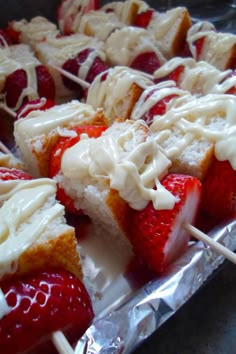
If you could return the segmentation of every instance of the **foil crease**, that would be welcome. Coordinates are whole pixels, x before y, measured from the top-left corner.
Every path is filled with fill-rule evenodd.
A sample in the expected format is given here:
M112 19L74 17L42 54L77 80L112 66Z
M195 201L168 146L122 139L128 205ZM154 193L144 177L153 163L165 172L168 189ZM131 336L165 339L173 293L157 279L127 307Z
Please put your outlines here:
M132 294L127 300L117 307L109 310L102 313L96 317L93 323L78 342L75 349L75 354L114 354L129 353L136 348L136 346L151 335L155 331L179 309L211 277L224 261L224 257L216 253L201 242L192 242L186 251L176 262L171 265L163 275L150 281L139 290ZM216 228L209 233L210 236L231 250L236 250L236 219L226 225Z

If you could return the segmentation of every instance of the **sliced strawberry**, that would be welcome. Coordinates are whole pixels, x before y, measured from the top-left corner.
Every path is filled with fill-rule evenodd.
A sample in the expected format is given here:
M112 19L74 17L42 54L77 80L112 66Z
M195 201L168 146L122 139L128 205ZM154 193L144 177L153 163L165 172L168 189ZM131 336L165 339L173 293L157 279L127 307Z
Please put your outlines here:
M40 97L44 97L48 99L53 100L55 99L55 84L53 79L48 69L43 65L39 65L35 68L37 77L37 82L38 96Z
M201 54L205 39L205 37L202 37L200 38L194 42L194 44L196 51L196 60L199 60Z
M22 352L29 349L34 346L44 337L55 331L76 328L78 337L83 334L90 324L94 316L91 301L86 289L81 281L73 275L64 270L47 270L21 277L21 279L11 279L2 283L1 288L7 303L10 308L10 312L4 315L0 321L0 342L1 352L7 354L13 354Z
M105 63L97 56L94 60L92 65L86 77L86 81L90 83L94 80L96 76L105 71L109 68L107 64Z
M155 70L157 70L161 65L156 53L152 52L144 52L146 53L139 54L133 61L130 65L131 68L145 72L149 74L153 74Z
M212 217L217 219L218 222L228 219L236 215L236 171L233 169L228 161L218 161L215 157L203 182L203 192L201 208L208 214Z
M19 98L23 90L23 89L27 87L27 81L28 83L26 71L22 69L18 69L12 73L6 78L5 85L3 91L5 92L6 96L6 101L7 105L11 108L15 108L17 104Z
M6 32L7 32L13 44L18 44L20 41L20 34L21 34L20 32L15 30L14 27L14 22L16 21L11 21L10 23L9 21L7 28L6 27Z
M130 240L133 246L135 252L143 262L144 264L148 265L151 270L160 273L186 249L189 236L183 227L184 222L192 224L195 219L200 199L201 189L201 185L198 179L191 176L170 174L162 180L162 185L176 197L177 201L172 210L155 210L151 201L142 211L135 210L131 212L131 218L130 225L132 225L130 232Z
M156 101L149 111L148 110L142 118L146 123L146 124L150 126L152 124L153 120L156 115L163 115L166 113L167 109L167 104L173 99L177 98L179 96L176 94L171 94L167 96L158 101ZM146 102L149 97L156 92L157 89L155 87L152 92L151 90L148 95L145 97L144 102Z
M161 78L161 79L154 80L155 84L156 83L163 81L171 80L175 82L178 86L179 85L181 76L183 74L184 70L184 65L179 65L178 67L174 69L171 73L166 76Z
M149 9L144 12L142 12L136 16L135 21L133 25L138 27L147 28L150 22L155 11L153 9Z
M4 181L13 180L28 180L32 179L32 176L25 172L21 170L14 168L10 168L0 167L0 180Z
M37 110L41 110L43 111L55 106L55 102L49 99L43 98L35 100L31 101L30 101L25 104L21 106L21 108L17 111L16 120L26 117L31 111Z
M68 59L63 65L63 69L67 71L76 76L78 76L79 72L79 70L85 61L88 57L90 53L94 51L95 50L91 48L87 48L78 53L76 57ZM102 61L98 55L94 59L92 64L85 79L85 81L91 83L98 74L107 70L108 68L107 64ZM77 83L76 83L69 79L63 76L62 78L63 80L64 85L68 88L77 92L79 97L82 97L83 93L83 88Z
M72 129L77 133L77 136L72 138L61 137L58 142L55 146L52 152L49 163L49 177L52 178L56 176L60 172L61 168L61 160L64 153L68 148L76 144L80 139L81 134L85 133L91 138L96 138L100 136L108 127L102 126L95 126L89 125L87 126L79 126ZM57 192L57 199L64 205L67 212L80 215L82 212L74 206L74 201L69 197L68 197L63 188L58 185Z
M1 46L5 46L7 43L7 45L11 45L13 44L11 39L7 31L3 29L0 29L0 44Z

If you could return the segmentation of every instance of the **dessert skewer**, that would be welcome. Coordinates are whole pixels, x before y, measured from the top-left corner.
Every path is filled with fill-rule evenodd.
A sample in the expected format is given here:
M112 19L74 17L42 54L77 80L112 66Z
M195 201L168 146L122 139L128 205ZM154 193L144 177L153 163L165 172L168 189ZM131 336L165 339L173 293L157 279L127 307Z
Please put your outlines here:
M69 324L76 324L79 331L84 331L92 319L92 311L90 299L80 279L81 270L75 270L81 265L77 264L74 270L77 276L65 270L58 270L51 253L49 271L44 271L39 257L45 258L47 263L47 256L36 241L35 247L39 249L27 259L27 250L22 252L21 248L30 247L26 242L31 243L38 231L39 227L35 227L36 220L32 220L32 228L27 216L26 208L29 208L29 203L24 203L28 199L33 197L27 191L33 190L37 207L44 202L40 193L47 193L46 188L52 186L52 182L45 180L32 180L30 176L22 171L14 169L1 168L0 172L1 188L2 192L0 196L2 205L0 211L3 228L7 223L7 214L4 214L13 204L16 209L16 201L19 200L18 206L20 214L13 223L22 222L25 216L29 223L29 230L19 236L20 241L13 240L15 252L9 251L8 246L12 233L1 243L1 252L6 253L1 258L1 278L2 298L6 303L4 316L0 321L0 340L2 349L7 348L6 353L13 353L16 349L22 351L35 344L42 335L49 334L50 330L57 329L50 337L60 354L70 353L74 352L66 337L60 330ZM24 327L32 320L30 316L37 316L31 336L23 337ZM53 214L53 207L57 214L64 208L57 203L47 209L49 224ZM19 322L17 331L12 326L11 336L6 336L7 327L12 325L13 321ZM26 316L23 304L25 296L29 301ZM77 316L74 311L74 307L81 312L81 326ZM64 247L64 256L74 257L73 252L68 254ZM15 304L11 295L13 292L18 300ZM34 202L33 201L31 213L36 213ZM32 268L36 265L39 269L32 274ZM18 279L11 276L16 273L21 273ZM43 218L46 226L45 215L41 214L41 224ZM50 316L50 321L47 317L53 307L53 312ZM64 294L64 300L60 293ZM40 309L41 305L45 310ZM24 207L21 206L23 200ZM57 206L60 210L56 211ZM29 262L29 268L26 267ZM53 325L53 317L55 322Z

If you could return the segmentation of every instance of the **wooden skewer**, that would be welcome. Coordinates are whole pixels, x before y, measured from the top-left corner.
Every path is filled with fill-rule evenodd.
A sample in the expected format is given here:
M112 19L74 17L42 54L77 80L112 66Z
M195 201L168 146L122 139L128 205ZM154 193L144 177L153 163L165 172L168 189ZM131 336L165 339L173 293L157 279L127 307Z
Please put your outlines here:
M69 343L67 339L63 333L64 332L58 331L56 331L52 333L51 338L52 341L59 353L60 354L73 354L75 353L73 349Z
M7 148L7 146L0 141L0 150L5 153L8 154L13 155L11 151Z
M86 89L88 89L90 86L90 84L84 80L83 80L76 76L61 68L54 65L52 65L50 66L59 72L64 76L68 78L77 83Z
M236 254L207 235L193 226L187 223L183 224L184 229L189 232L192 236L201 241L205 244L209 246L216 252L221 255L222 255L227 259L233 263L236 264Z

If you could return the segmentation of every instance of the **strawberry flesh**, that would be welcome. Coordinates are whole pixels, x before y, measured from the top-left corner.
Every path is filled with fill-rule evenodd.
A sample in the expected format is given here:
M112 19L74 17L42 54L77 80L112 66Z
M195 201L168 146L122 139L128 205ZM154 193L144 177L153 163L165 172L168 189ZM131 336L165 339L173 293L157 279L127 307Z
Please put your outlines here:
M145 28L147 28L151 20L154 13L154 11L153 9L149 9L137 15L134 22L134 26Z
M11 45L13 44L11 39L7 31L3 29L0 29L0 45L4 47L5 47L6 43L7 45Z
M0 319L0 342L1 352L7 354L13 354L25 351L36 345L39 340L57 330L65 330L75 327L78 337L82 335L91 323L94 315L90 298L82 282L72 274L64 270L54 270L42 271L21 277L21 279L12 278L1 283L1 288L7 303L12 310Z
M29 113L37 109L37 110L41 110L43 111L55 106L55 102L49 99L45 99L45 102L41 104L42 101L39 99L31 101L30 101L23 105L21 107L17 112L16 120L26 117Z
M146 52L137 56L130 65L131 68L145 72L149 74L153 74L155 70L157 70L161 65L156 53L152 52Z
M202 210L211 217L215 218L219 222L235 217L236 213L236 171L232 167L228 161L218 161L215 157L203 182L203 191L201 207Z
M6 78L5 85L3 91L6 95L6 101L7 105L11 108L14 108L17 104L19 98L24 88L26 88L28 83L26 71L22 69L17 69L19 70L16 70L12 73Z
M159 79L159 78L153 81L156 83L164 81L170 80L174 81L177 85L179 85L181 76L183 74L184 70L184 65L179 65L178 67L174 69L171 73L166 76Z
M14 168L12 168L0 167L0 180L4 181L13 180L28 180L32 179L32 176L31 176L27 173L21 170Z
M76 144L80 139L80 134L85 133L91 138L96 138L100 136L108 127L102 126L95 126L89 125L87 126L79 126L72 129L78 134L74 138L61 137L56 145L52 151L49 163L49 177L52 178L56 176L60 172L61 168L61 160L63 155L66 150ZM64 205L67 212L72 214L81 215L83 212L74 206L74 202L65 192L63 188L62 189L58 184L57 189L57 199Z
M205 37L202 37L200 38L194 42L195 47L196 51L196 60L199 60L201 54L205 39Z
M191 176L170 174L162 180L162 185L175 196L177 200L172 210L155 210L152 201L141 211L135 210L131 211L131 223L132 227L130 231L130 240L136 254L140 259L145 264L152 270L158 273L163 272L168 264L174 260L186 249L189 236L182 226L184 222L192 224L195 219L200 198L201 185L198 179Z
M19 44L20 40L20 34L22 34L18 31L17 31L13 28L14 24L14 21L10 22L9 21L8 27L7 25L6 31L11 40L12 43L15 44Z
M47 68L43 65L39 65L35 68L37 77L37 82L38 96L40 97L44 97L48 99L53 100L55 99L55 84L53 79Z

